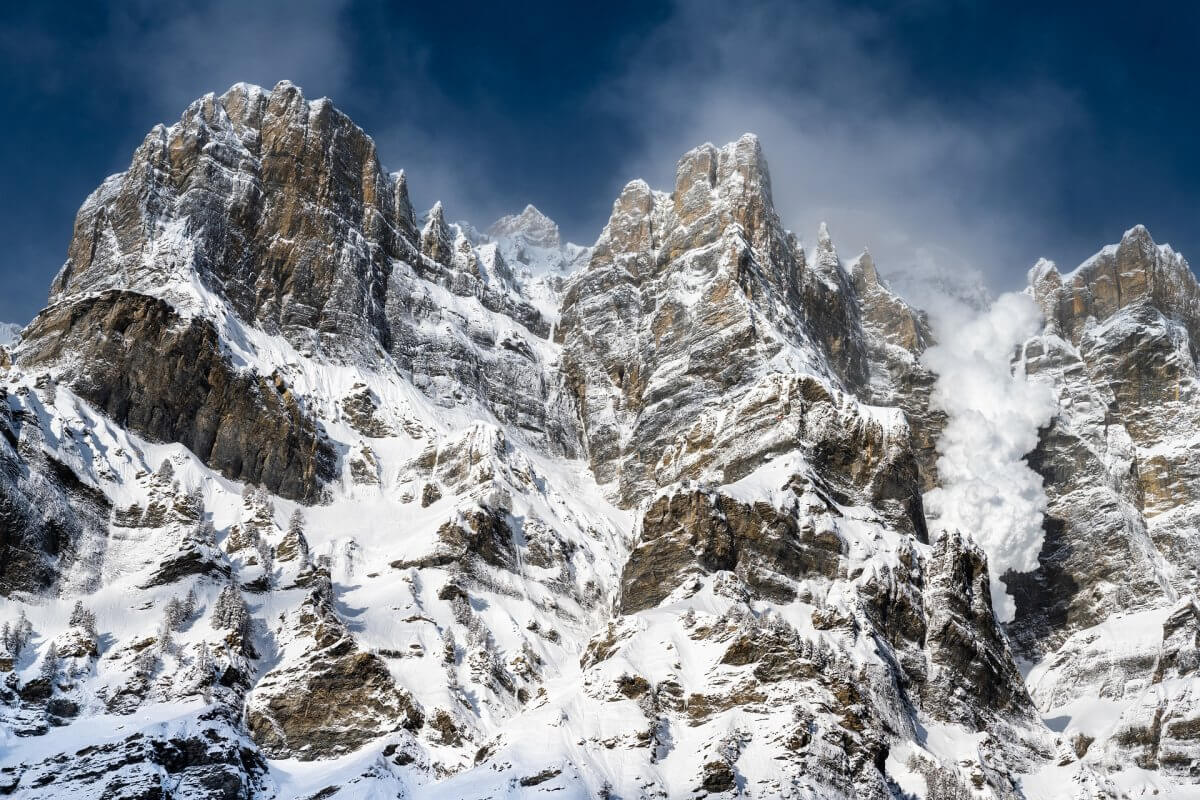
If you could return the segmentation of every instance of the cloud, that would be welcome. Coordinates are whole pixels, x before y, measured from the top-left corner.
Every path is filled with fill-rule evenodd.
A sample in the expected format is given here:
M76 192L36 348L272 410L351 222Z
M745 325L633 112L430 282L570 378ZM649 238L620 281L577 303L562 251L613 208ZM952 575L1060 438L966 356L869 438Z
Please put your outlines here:
M285 78L302 86L310 96L335 96L347 88L351 60L342 34L341 15L348 3L343 0L265 0L249 3L232 0L200 0L185 7L146 0L111 5L109 38L105 46L131 88L141 92L152 107L177 115L194 99L210 91L220 91L242 80L269 86Z
M946 412L949 420L937 444L940 486L925 494L926 511L935 534L956 529L972 537L988 554L993 606L1000 620L1011 621L1016 607L999 578L1009 570L1024 572L1036 569L1043 541L1043 516L1047 503L1042 479L1023 459L1037 445L1040 428L1048 424L1057 407L1051 385L1028 378L1011 364L1018 347L1041 330L1041 313L1032 298L1025 293L1006 293L1002 295L983 313L948 301L932 310L931 319L940 343L926 351L921 360L938 375L930 403Z
M968 105L948 103L923 88L894 47L892 21L872 12L852 11L822 0L795 3L683 4L631 59L625 76L606 90L607 101L631 114L639 140L624 171L669 188L676 157L705 140L723 143L749 130L759 135L771 168L776 204L786 224L811 237L820 221L827 221L842 252L855 252L869 245L886 279L927 275L931 269L968 285L983 280L997 288L1013 288L1033 258L1026 230L1038 199L1023 176L1046 175L1054 166L1035 162L1040 144L1068 129L1077 120L1070 96L1053 85L1029 85L987 95Z

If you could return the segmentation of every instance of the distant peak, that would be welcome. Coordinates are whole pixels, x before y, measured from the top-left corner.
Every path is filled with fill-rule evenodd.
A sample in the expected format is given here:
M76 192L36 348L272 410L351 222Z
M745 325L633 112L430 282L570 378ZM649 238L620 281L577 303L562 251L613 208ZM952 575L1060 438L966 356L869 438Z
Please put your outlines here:
M557 224L539 210L532 204L527 204L520 214L507 215L496 221L488 230L488 235L494 238L521 236L531 245L544 247L560 247L560 236Z
M1133 239L1147 240L1153 242L1151 235L1145 225L1139 223L1124 232L1122 237L1122 241Z
M14 323L0 322L0 346L5 346L13 344L19 339L22 331L22 326Z

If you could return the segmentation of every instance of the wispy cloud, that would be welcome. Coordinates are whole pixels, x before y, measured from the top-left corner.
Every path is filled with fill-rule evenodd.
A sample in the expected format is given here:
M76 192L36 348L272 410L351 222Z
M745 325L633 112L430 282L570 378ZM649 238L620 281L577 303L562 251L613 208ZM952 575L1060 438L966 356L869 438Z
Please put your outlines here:
M209 91L219 91L241 80L270 86L285 78L306 87L311 94L335 96L347 89L351 63L342 32L341 15L348 3L343 0L259 0L249 3L236 0L200 0L185 7L145 0L111 5L109 39L106 46L130 86L144 92L149 105L179 112L193 99Z
M760 135L771 169L776 202L786 223L810 238L821 220L828 221L844 254L870 246L885 276L934 269L963 277L977 271L992 286L1008 289L1022 275L1031 256L1023 232L1038 204L1037 190L1024 179L1033 174L1045 177L1054 165L1036 162L1041 144L1069 129L1077 121L1070 95L1051 85L1029 85L986 96L966 106L946 102L922 89L897 53L888 20L872 12L852 11L823 0L794 3L762 2L748 4L686 3L644 43L621 80L607 89L607 102L628 112L640 139L625 172L645 175L668 187L675 157L705 140L724 143L749 130Z

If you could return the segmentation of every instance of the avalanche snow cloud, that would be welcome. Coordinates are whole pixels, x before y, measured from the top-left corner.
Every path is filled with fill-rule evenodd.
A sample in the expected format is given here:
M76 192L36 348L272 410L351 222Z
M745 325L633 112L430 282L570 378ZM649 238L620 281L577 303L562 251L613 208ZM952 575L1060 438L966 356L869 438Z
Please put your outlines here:
M1040 331L1040 313L1033 299L1025 293L1005 293L989 309L975 314L960 304L947 304L931 316L939 344L927 350L922 359L938 376L932 400L950 418L938 445L938 470L943 485L928 492L924 499L936 533L958 530L973 537L989 555L992 602L999 620L1012 621L1016 607L999 578L1009 570L1028 571L1035 569L1043 541L1043 515L1047 502L1042 479L1023 459L1038 443L1038 430L1051 420L1056 407L1051 386L1027 378L1022 367L1014 368L1014 355L1023 342Z

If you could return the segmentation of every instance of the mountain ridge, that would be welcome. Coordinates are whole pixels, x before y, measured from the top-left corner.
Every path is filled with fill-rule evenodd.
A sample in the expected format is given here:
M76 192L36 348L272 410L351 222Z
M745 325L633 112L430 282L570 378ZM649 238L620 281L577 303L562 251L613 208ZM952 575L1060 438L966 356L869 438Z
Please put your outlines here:
M943 483L936 463L947 420L923 354L937 342L928 318L886 287L869 253L843 264L825 226L807 252L774 211L767 161L755 136L686 152L670 193L628 183L593 248L565 244L533 205L481 233L434 208L418 221L403 172L384 173L369 137L331 105L282 82L271 91L243 84L196 101L176 125L152 130L126 172L107 180L81 208L66 266L4 369L0 427L0 586L5 610L2 779L16 797L532 796L551 789L572 797L1005 797L1120 796L1147 786L1184 798L1200 754L1192 689L1200 662L1195 485L1197 283L1183 260L1136 229L1072 275L1037 266L1028 293L1046 321L1017 351L1019 368L1052 387L1056 413L1028 460L1046 486L1046 535L1035 571L1000 576L1016 603L1015 619L1000 626L992 609L987 553L965 532L930 536L923 496Z

